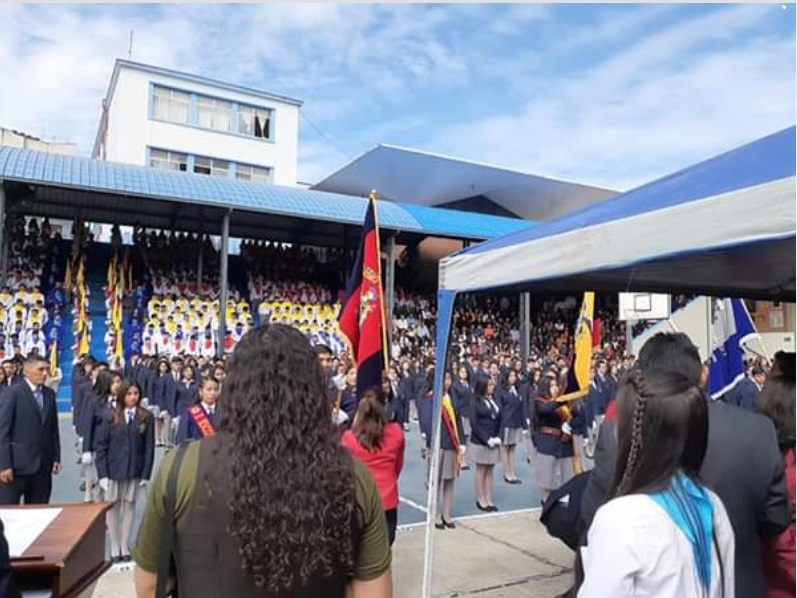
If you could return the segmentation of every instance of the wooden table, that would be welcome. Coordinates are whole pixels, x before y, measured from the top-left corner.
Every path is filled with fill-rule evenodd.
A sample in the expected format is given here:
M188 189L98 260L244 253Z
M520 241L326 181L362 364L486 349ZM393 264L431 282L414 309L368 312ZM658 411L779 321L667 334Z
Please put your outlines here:
M75 598L90 596L97 581L111 566L105 559L105 512L113 505L106 503L77 503L11 507L4 508L34 509L39 508L62 508L61 512L20 558L11 558L11 564L17 584L23 590L49 590L53 598Z

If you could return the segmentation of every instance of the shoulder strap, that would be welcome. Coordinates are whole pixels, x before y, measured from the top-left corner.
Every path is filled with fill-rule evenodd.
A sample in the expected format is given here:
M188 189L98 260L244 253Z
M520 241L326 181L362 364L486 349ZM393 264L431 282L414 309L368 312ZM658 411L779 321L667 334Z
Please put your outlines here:
M170 567L173 555L175 531L175 512L177 485L182 462L187 448L191 443L182 443L177 448L167 481L167 486L161 537L162 541L157 574L156 598L167 598L167 585L170 574Z

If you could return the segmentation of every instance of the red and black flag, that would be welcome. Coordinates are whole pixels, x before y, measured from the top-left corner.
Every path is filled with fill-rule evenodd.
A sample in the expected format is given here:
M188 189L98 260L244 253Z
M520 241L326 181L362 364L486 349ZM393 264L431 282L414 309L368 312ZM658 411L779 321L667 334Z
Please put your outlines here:
M359 249L347 287L346 298L338 319L340 331L348 339L353 359L357 368L357 380L358 396L370 388L381 387L383 372L386 368L386 323L381 271L379 233L376 218L375 198L373 194L369 198Z

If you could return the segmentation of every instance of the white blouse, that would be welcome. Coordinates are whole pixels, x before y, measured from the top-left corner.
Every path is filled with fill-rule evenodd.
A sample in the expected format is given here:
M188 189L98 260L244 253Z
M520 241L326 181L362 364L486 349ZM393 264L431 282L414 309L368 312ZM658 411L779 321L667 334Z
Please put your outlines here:
M599 509L588 533L588 546L581 549L585 579L577 598L614 598L637 597L676 598L703 598L704 594L699 585L692 547L685 535L660 505L644 494L634 494L613 499ZM714 509L715 538L721 554L724 577L724 592L716 549L712 541L712 565L710 590L707 598L734 598L734 557L735 545L733 531L723 504L716 494L708 490Z

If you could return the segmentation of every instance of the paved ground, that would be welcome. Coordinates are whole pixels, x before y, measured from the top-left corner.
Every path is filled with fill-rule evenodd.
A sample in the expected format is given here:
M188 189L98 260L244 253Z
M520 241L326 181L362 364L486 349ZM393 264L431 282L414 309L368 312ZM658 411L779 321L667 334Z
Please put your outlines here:
M503 514L485 515L458 520L458 526L456 530L435 531L436 545L434 564L433 596L441 598L472 596L482 598L552 598L569 587L572 577L573 553L557 541L550 538L538 521L538 510ZM394 597L399 598L417 598L421 596L423 567L424 527L416 525L399 533L393 549ZM100 581L93 598L134 598L131 570L110 570Z
M573 553L557 541L549 538L539 522L539 500L532 466L526 463L524 449L518 448L518 474L525 484L510 485L503 483L501 465L496 466L495 500L501 509L499 513L486 515L475 509L472 471L463 471L456 485L454 515L459 527L454 530L436 531L434 596L445 597L477 595L484 598L513 597L550 598L569 587ZM404 470L400 479L401 503L399 511L399 532L394 548L394 593L397 598L415 598L421 595L427 494L424 481L426 463L420 457L421 441L416 423L408 433ZM80 467L73 447L75 438L70 417L61 417L64 472L54 479L53 502L74 502L83 500L78 488L80 482ZM134 596L131 570L116 566L102 578L95 594L95 598L125 598ZM163 449L156 449L156 467L162 457ZM136 527L140 516L136 516Z

